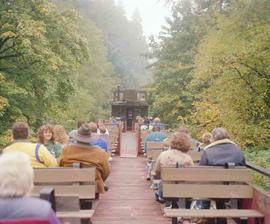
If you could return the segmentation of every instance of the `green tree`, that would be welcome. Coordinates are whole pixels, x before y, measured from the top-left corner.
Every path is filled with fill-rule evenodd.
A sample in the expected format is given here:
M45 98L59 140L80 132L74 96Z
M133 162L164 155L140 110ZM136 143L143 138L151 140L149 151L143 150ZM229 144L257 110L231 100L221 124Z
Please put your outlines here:
M201 93L196 104L196 123L203 124L203 123L211 126L217 122L228 128L233 134L236 140L244 146L265 142L269 139L270 119L269 88L270 84L269 69L270 54L269 52L270 22L269 18L270 6L269 1L239 1L231 6L231 11L226 15L219 14L216 26L211 29L205 39L201 41L196 61L196 68L193 83L193 88L200 89ZM220 112L217 120L206 123L207 118L201 115L205 112L200 109L199 105L206 102L216 106Z
M164 27L157 41L152 38L151 46L153 51L153 57L156 61L152 66L154 77L153 83L151 89L151 94L153 97L152 113L161 117L164 122L171 124L178 125L177 122L186 123L188 115L190 114L193 107L194 96L189 89L188 86L192 79L194 67L194 60L196 55L199 42L206 33L206 26L205 21L201 19L204 15L202 11L198 8L194 9L194 4L190 1L184 0L173 4L172 11L172 17L167 19L167 26Z
M1 111L2 119L0 131L1 132L9 128L11 123L18 119L26 120L32 125L38 126L43 122L51 108L57 104L61 105L65 105L68 96L67 92L72 92L74 88L71 77L75 71L79 68L81 63L88 57L88 51L87 44L74 25L74 21L79 19L76 15L67 11L61 13L51 1L18 1L11 0L7 1L0 1L0 71L3 77L0 89L0 95L6 99L5 108Z

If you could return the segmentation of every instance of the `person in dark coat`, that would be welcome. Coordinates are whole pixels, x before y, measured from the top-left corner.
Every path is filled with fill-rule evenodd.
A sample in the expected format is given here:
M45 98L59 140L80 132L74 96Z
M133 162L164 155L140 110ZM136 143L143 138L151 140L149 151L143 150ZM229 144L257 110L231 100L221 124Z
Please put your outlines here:
M237 144L230 140L230 137L228 131L224 128L215 128L212 132L212 136L211 143L205 147L199 164L203 166L224 166L229 163L233 163L236 166L244 166L245 164L245 158L243 153L240 148ZM215 200L217 209L225 209L225 204L224 200L220 199L221 200ZM217 220L217 224L227 224L227 220L223 218L218 218Z
M230 138L229 134L225 128L215 128L212 132L212 137L211 144L206 146L203 153L200 161L200 165L209 166L223 166L227 163L233 163L237 166L244 166L245 164L245 160L244 155L240 148L237 144L230 140Z

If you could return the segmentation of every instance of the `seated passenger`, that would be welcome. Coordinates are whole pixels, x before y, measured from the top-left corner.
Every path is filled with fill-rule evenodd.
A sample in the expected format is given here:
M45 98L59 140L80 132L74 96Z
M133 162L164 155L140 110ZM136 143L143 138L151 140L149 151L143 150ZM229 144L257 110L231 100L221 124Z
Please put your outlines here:
M167 150L162 152L159 156L156 162L153 173L155 176L160 177L161 168L164 167L168 167L187 166L193 166L194 164L192 159L190 155L186 154L191 148L191 140L190 136L184 133L175 132L171 137L170 142L170 148Z
M162 141L168 137L164 134L165 133L160 132L160 127L158 126L154 126L156 127L153 127L152 131L145 139L144 148L146 153L148 149L147 148L147 142L154 141Z
M12 127L13 139L14 140L12 144L4 149L3 152L18 151L23 152L29 155L32 163L32 166L35 168L54 167L57 166L57 162L53 155L50 153L46 147L40 144L35 144L28 141L28 136L29 128L27 124L23 122L17 122L19 123L15 123Z
M62 145L62 147L67 144L69 143L69 137L66 132L65 128L61 125L55 125L53 128L53 132L55 139L55 141Z
M161 123L161 121L159 117L157 117L151 122L150 122L149 126L149 130L151 130L155 127L159 127L162 131L165 127L165 124Z
M109 132L107 128L103 125L99 125L98 127L100 128L97 129L97 133L98 135L102 135L105 136L103 135L109 136Z
M198 147L198 151L203 151L205 147L209 145L210 143L211 145L212 134L208 132L206 132L202 135L201 139L202 143L200 143Z
M160 178L161 170L162 167L169 167L188 166L193 166L194 164L192 159L190 155L186 154L191 148L192 147L191 143L191 139L189 135L185 133L177 132L171 136L170 143L170 148L166 151L162 152L159 156L157 160L154 168L153 175L157 177L158 178ZM164 201L162 197L162 191L160 187L159 186L159 190L156 194L156 200L160 202Z
M0 219L41 219L48 220L50 224L60 224L60 223L51 207L50 203L44 200L29 197L30 194L33 187L33 170L29 156L27 154L20 152L10 152L3 154L0 158L0 180L1 178L0 187Z
M159 126L155 126L154 128L153 126L152 132L147 136L145 140L144 147L145 152L146 154L148 150L147 146L147 142L154 141L162 141L168 137L164 134L165 133L160 132L160 128ZM149 160L147 163L146 172L146 179L149 180L150 180L151 173L152 167L152 161Z
M200 143L199 141L191 137L192 149L193 150L198 151L198 150ZM185 126L180 126L180 129L179 127L178 132L182 132L187 134L191 136L189 132L187 127Z
M245 160L244 155L240 148L237 144L230 140L230 138L229 134L225 128L215 128L212 132L212 137L211 144L205 147L199 164L201 165L208 166L224 166L228 163L233 163L237 166L244 166L245 164ZM224 200L215 200L217 209L225 209L225 204ZM226 224L227 220L223 218L219 218L218 220L217 218L217 224Z
M94 139L98 139L99 138L99 134L97 133L98 129L98 127L96 123L92 122L91 122L88 124L91 132L91 137L94 141Z
M60 156L60 166L67 167L71 167L74 163L79 162L84 167L89 167L96 166L96 177L97 187L98 193L104 193L104 182L108 177L110 172L108 158L108 154L98 147L88 144L92 141L90 128L88 124L83 124L79 129L71 132L70 137L75 140L75 143L69 144L64 147Z
M97 125L97 130L96 131L99 136L100 134L100 129L101 127L105 128L106 132L105 130L105 133L102 134L109 135L109 131L108 130L105 126L103 120L98 120Z
M240 148L237 144L230 140L230 138L229 134L225 128L215 128L212 132L212 139L211 141L212 143L204 148L204 153L203 153L200 161L200 165L217 166L223 166L227 163L233 163L237 166L244 166L245 164L245 160L244 155Z
M90 142L90 144L97 146L98 146L102 149L107 152L108 151L108 147L107 136L109 135L106 135L106 128L102 126L99 130L100 130L100 133L98 137Z
M55 140L52 126L50 125L43 125L38 129L38 133L39 143L44 144L45 146L55 158L58 158L60 155L62 148L62 146L57 142Z

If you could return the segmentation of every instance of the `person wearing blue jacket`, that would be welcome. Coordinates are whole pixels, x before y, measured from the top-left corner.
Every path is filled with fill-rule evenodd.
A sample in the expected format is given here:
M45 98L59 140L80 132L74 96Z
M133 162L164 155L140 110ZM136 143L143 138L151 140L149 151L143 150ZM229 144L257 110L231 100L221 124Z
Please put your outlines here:
M154 126L151 133L147 136L145 140L144 147L145 152L146 154L148 150L147 147L147 142L154 141L162 141L166 139L167 137L164 133L160 132L160 127L158 126ZM151 173L152 167L152 161L149 161L148 160L146 169L147 175L146 179L149 180L150 180Z

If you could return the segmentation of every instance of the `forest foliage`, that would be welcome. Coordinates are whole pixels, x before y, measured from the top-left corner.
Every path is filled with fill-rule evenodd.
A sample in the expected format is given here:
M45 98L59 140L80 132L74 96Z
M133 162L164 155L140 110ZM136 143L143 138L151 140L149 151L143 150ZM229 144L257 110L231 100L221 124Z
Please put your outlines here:
M172 125L188 125L198 138L204 131L211 131L214 127L223 126L229 130L233 139L243 147L252 147L256 149L269 150L257 145L266 145L270 136L270 26L270 0L260 0L179 0L177 1L167 1L172 11L172 16L167 19L167 23L157 39L152 38L151 44L153 56L156 60L151 69L154 74L154 81L149 87L150 93L150 102L152 103L151 114L160 116L164 122ZM270 162L269 155L267 159L269 166Z
M99 118L108 118L110 114L110 101L112 97L112 89L122 80L123 85L129 85L135 81L129 83L128 80L135 80L137 75L144 76L146 60L143 55L147 50L145 40L138 15L132 19L128 19L121 7L112 0L106 0L106 4L100 1L69 0L65 1L55 0L39 0L35 1L21 0L0 0L0 118L1 122L0 129L0 146L7 144L9 140L8 131L14 121L27 121L34 130L44 123L60 123L69 129L74 128L77 119L90 120L95 120ZM104 10L103 17L108 24L102 24L98 22L100 14L95 14L95 10L99 10ZM121 47L120 43L125 43ZM125 64L120 64L121 60ZM126 79L121 79L124 75ZM94 3L96 8L92 7Z

